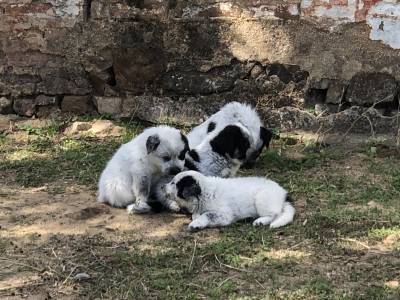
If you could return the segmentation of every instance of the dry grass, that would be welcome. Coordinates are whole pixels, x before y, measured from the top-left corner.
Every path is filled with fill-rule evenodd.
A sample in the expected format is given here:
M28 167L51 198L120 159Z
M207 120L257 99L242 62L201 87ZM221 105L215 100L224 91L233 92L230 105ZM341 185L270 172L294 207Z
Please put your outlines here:
M14 299L25 297L32 298L66 298L202 299L399 299L400 263L400 157L398 149L379 144L363 145L349 149L344 146L325 146L291 137L275 141L270 150L264 152L256 168L242 171L240 175L254 175L267 176L283 184L293 195L298 212L294 223L281 229L253 228L250 223L242 222L226 228L207 230L192 235L185 230L189 220L186 216L166 213L131 217L121 210L95 203L95 188L100 171L114 150L137 130L136 124L125 124L126 134L119 138L67 137L60 133L61 123L54 122L49 125L22 127L0 137L0 297ZM75 279L78 273L86 273L91 277L85 280Z

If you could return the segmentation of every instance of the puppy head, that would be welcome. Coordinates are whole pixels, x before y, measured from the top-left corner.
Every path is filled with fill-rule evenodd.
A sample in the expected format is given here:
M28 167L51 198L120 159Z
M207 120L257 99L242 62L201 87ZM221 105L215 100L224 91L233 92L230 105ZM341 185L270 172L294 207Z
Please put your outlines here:
M254 146L254 148L252 147L248 152L246 158L246 165L251 166L255 163L257 159L260 155L261 154L264 147L268 148L271 140L273 136L273 132L271 130L264 127L260 127L260 132L259 137Z
M158 132L156 131L147 137L146 142L146 148L147 154L151 162L156 165L162 174L167 175L175 175L182 171L184 166L186 152L189 150L188 139L178 130L171 127L169 131L164 128Z
M216 136L211 139L210 144L213 151L224 157L232 159L236 159L240 161L244 161L246 159L246 155L250 147L250 138L245 127L238 125L229 125L220 131Z
M170 197L175 199L179 205L181 207L188 210L191 214L195 210L198 205L199 197L202 192L201 185L202 175L195 171L185 171L175 176L170 183L168 183L165 187L166 194Z

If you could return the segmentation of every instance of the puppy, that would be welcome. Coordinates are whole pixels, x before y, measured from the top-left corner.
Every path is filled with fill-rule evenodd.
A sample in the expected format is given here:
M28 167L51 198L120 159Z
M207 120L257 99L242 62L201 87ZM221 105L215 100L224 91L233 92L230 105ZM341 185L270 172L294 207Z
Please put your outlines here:
M295 209L290 202L291 200L286 191L276 182L259 177L230 178L208 177L194 171L185 171L175 176L172 181L165 186L165 192L175 198L180 207L187 209L192 215L192 221L189 225L188 229L192 231L202 229L207 227L226 226L238 220L249 218L256 218L252 225L256 226L263 225L268 225L272 228L280 227L292 222L295 213Z
M187 169L197 171L210 176L229 177L234 176L242 164L246 163L253 164L261 153L264 146L268 147L273 135L271 131L263 127L259 117L253 108L247 105L236 102L231 102L223 107L220 111L210 117L207 121L193 129L188 135L189 144L191 150L186 157L185 165Z
M268 147L273 135L272 131L265 128L262 123L256 111L251 106L237 102L230 102L224 106L216 113L211 116L203 123L193 128L187 136L188 138L190 148L193 149L200 145L210 133L219 132L230 125L240 124L247 129L251 138L251 143L250 148L246 156L246 163L254 163L255 161L261 153L264 146Z
M118 207L125 207L128 205L128 211L140 213L148 212L151 208L148 204L150 194L153 187L167 175L174 175L182 171L184 165L185 155L189 148L187 138L177 129L166 126L159 126L150 128L145 130L131 141L121 146L108 163L101 175L98 186L99 190L98 201L108 203L113 206ZM180 210L176 203L170 202L165 198L167 202L162 204L173 210Z

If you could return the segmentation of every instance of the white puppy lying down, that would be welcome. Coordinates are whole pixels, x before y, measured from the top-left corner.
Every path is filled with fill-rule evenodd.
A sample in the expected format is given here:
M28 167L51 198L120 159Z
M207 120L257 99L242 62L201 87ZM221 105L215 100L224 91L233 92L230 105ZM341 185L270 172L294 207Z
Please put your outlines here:
M113 206L120 207L126 207L128 204L128 211L133 212L142 213L150 211L149 198L158 182L169 175L174 175L183 170L185 155L189 149L186 137L178 130L174 128L166 126L159 126L146 129L131 141L121 146L108 163L101 175L99 182L99 191L98 202L106 202ZM172 210L179 210L177 204L165 198L163 205Z
M189 230L199 230L207 227L226 226L238 220L249 218L256 218L252 225L270 225L270 229L280 227L292 222L295 213L295 209L290 202L291 200L286 190L274 181L259 177L228 178L210 177L205 176L198 172L194 171L185 171L175 176L172 181L165 186L166 193L176 200L179 206L188 210L192 215L193 220L189 225Z

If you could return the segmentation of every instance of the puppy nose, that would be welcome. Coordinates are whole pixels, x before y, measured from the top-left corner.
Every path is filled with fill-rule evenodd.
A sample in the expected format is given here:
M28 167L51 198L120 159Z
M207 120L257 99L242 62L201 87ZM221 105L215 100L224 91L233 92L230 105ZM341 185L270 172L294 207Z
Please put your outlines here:
M177 167L172 167L174 168L171 168L169 172L171 174L169 175L174 175L178 174L181 170L181 169Z

